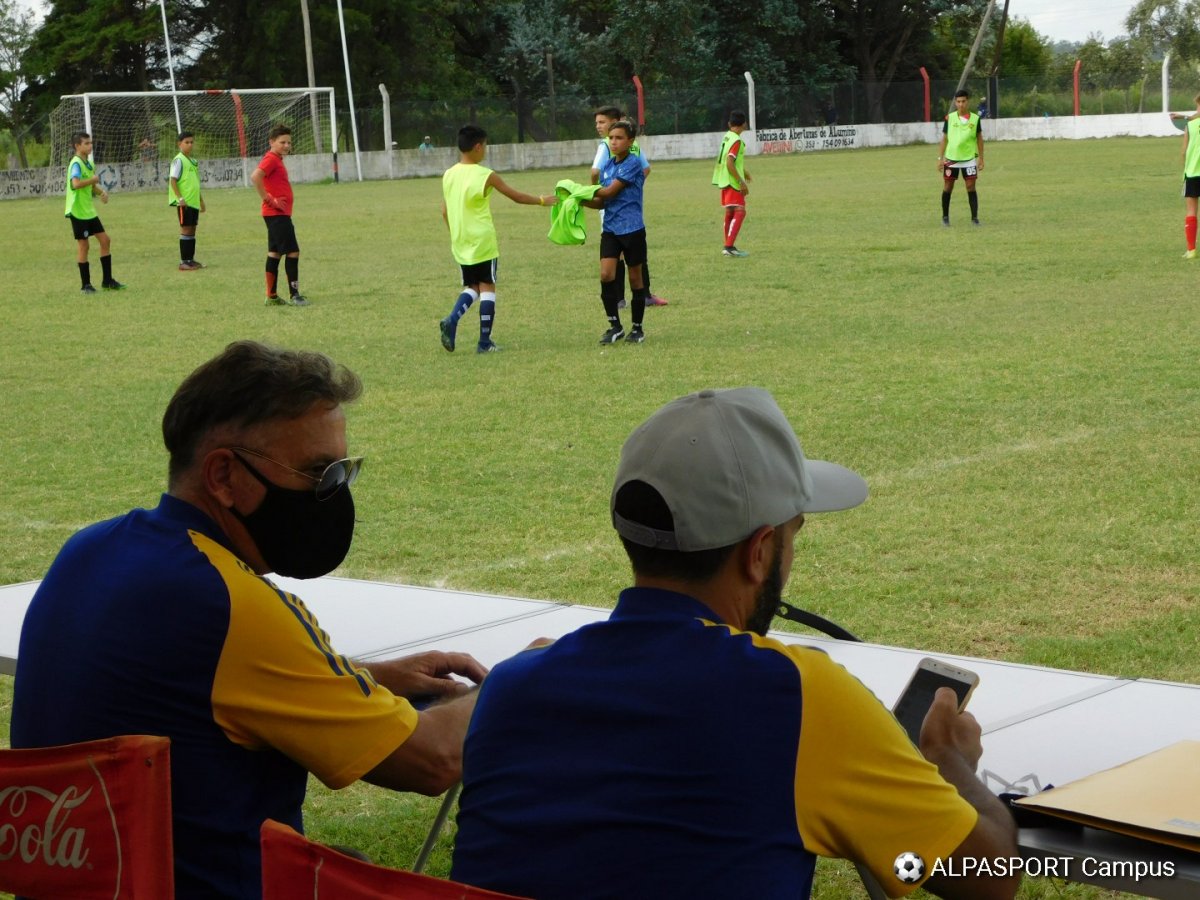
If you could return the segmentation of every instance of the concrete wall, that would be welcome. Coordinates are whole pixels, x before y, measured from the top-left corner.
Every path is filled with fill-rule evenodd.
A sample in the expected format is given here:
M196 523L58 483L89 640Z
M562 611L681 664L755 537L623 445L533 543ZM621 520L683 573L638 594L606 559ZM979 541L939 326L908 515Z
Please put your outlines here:
M750 154L772 155L939 142L941 122L812 127L792 126L758 129L752 136L747 132ZM985 120L985 140L1081 139L1120 136L1176 136L1180 133L1163 113ZM595 139L562 142L494 145L488 147L488 165L501 172L548 168L573 168L588 166L595 155ZM361 153L362 176L367 180L437 176L458 160L457 150L450 147L423 152L413 149ZM159 190L165 194L170 160L97 165L102 185L111 192ZM651 161L712 158L719 151L721 132L649 136L641 140ZM66 173L60 168L0 171L0 199L62 195ZM200 167L203 189L249 187L249 176L257 163L257 159L201 159ZM327 154L289 156L287 166L293 183L317 183L333 177L333 158ZM341 181L354 181L359 178L355 153L343 152L337 157Z

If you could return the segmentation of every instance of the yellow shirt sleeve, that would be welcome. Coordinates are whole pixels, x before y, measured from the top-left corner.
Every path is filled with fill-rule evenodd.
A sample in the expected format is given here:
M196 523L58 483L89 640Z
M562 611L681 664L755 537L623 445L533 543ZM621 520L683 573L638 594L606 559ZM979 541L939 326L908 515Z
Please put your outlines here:
M894 860L903 852L913 851L925 860L927 878L935 860L950 855L974 828L979 815L938 772L936 767L922 757L893 716L861 682L819 650L788 645L785 650L800 670L802 699L801 727L796 770L796 808L798 829L806 847L818 855L856 860L867 866L891 897L903 896L918 886L902 884L893 871Z
M330 788L341 788L361 778L404 742L416 728L418 715L409 702L376 683L370 674L334 650L327 635L299 598L281 590L253 572L224 547L193 531L193 540L222 576L229 590L230 622L212 688L213 717L232 742L251 749L274 748L311 772Z

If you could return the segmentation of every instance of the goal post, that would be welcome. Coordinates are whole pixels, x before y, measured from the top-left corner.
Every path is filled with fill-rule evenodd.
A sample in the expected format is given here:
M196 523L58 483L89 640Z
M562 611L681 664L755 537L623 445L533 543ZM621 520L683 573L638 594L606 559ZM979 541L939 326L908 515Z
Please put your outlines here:
M93 155L101 162L112 164L169 160L176 154L177 111L182 129L195 133L198 155L207 160L243 160L243 171L248 171L244 161L258 159L268 148L268 134L275 125L284 124L292 128L292 154L327 157L329 174L337 181L337 124L333 88L296 88L292 89L225 89L141 92L99 92L64 96L51 115L52 165L65 166L72 154L71 135L82 130L93 138Z

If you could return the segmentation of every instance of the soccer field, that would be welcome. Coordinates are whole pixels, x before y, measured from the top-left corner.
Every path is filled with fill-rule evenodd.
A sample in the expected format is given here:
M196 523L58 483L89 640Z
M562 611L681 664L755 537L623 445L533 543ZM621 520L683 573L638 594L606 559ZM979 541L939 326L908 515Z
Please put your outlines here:
M657 162L645 193L653 289L671 305L647 311L645 345L598 347L605 323L597 293L597 219L589 212L589 245L567 249L547 242L547 211L492 199L502 249L495 338L503 353L475 355L476 310L460 323L458 353L443 352L436 328L458 291L435 179L296 187L304 309L263 306L264 231L254 190L210 191L197 238L202 272L177 272L177 226L162 194L117 194L98 210L110 234L121 293L82 297L61 198L3 203L0 357L4 405L0 450L15 472L0 504L0 584L40 577L65 538L84 524L156 502L167 468L158 424L169 396L186 373L235 338L323 350L361 374L367 390L349 413L350 450L368 457L355 493L360 525L341 575L610 606L629 568L608 519L608 496L618 451L628 431L669 398L703 387L757 384L773 390L810 456L845 463L867 477L873 495L859 510L808 519L786 598L840 622L867 640L1113 674L1199 681L1200 475L1200 263L1185 261L1177 139L990 143L979 184L981 228L971 228L962 184L953 197L950 229L940 227L940 181L930 146L750 159L749 217L738 241L748 259L721 257L721 214L708 162ZM313 797L313 833L353 843L392 864L409 864L430 806L368 790ZM558 178L584 178L584 169L501 173L518 190L547 193ZM851 878L838 877L817 896L849 896Z

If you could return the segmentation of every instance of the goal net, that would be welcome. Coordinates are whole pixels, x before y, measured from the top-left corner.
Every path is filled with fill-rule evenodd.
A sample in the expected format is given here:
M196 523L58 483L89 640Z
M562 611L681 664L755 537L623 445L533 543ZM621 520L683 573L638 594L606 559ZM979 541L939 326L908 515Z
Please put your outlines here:
M52 165L64 167L72 155L71 135L82 130L93 137L93 158L103 163L146 162L172 159L177 151L177 134L181 129L195 134L197 151L205 160L258 158L268 149L268 134L275 125L285 124L292 129L293 154L328 155L331 174L336 174L337 138L333 88L266 89L95 93L64 96L51 115Z

